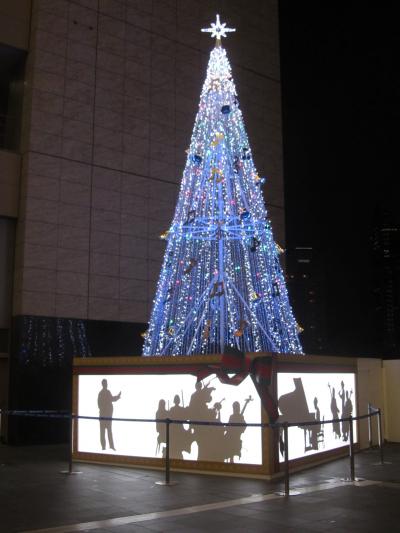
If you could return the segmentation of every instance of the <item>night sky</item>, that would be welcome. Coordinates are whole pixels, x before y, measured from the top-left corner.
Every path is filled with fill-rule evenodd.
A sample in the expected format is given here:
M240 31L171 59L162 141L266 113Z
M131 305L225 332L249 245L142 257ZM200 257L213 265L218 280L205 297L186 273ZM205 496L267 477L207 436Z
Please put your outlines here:
M296 2L280 0L281 65L283 115L284 167L286 199L287 248L298 246L311 246L317 250L325 276L327 330L326 341L328 353L370 355L374 354L371 288L371 249L370 240L376 209L386 209L391 212L395 222L400 223L398 182L399 178L399 119L400 111L399 56L400 44L399 20L392 2L374 3L375 9L360 1L328 3L317 1Z

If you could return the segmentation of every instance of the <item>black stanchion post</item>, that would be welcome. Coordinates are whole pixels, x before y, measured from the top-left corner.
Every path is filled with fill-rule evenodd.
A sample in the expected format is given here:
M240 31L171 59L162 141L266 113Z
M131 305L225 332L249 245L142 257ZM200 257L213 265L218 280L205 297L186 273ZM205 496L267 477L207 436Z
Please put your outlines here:
M371 449L373 445L372 432L371 411L372 412L370 403L368 403L368 416L369 414L367 421L368 419L368 432L369 448Z
M382 425L381 414L381 410L379 407L377 416L378 424L378 436L379 442L380 456L380 460L381 466L385 464L384 460L383 441Z
M283 428L284 446L284 491L278 491L277 494L281 496L289 497L290 496L294 496L299 494L302 492L295 490L290 490L289 467L289 439L288 434L289 422L284 422L278 427Z
M161 485L169 486L178 484L174 481L170 482L170 430L171 420L168 418L166 418L164 423L166 424L166 438L165 443L166 441L165 454L165 481L157 481L156 484Z
M166 447L165 468L165 484L169 486L170 480L170 458L169 454L170 450L170 419L166 418Z
M285 491L285 495L287 498L290 494L289 470L289 453L288 430L288 423L284 421L283 429L284 427L284 469Z
M64 474L73 475L80 474L83 472L79 471L73 470L73 459L72 461L73 451L74 433L75 415L71 412L69 423L70 421L69 428L69 463L68 470L61 471L60 473Z
M355 481L355 473L354 458L353 437L353 418L350 414L349 421L349 446L350 468L350 479L351 481Z

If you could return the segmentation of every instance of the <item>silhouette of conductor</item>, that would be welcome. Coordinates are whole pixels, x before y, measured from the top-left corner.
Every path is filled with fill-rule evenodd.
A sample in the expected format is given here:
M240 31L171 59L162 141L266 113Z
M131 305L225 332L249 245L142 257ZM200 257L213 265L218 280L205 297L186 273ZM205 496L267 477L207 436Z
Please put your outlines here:
M106 386L108 386L106 378L101 381L102 385L102 388L99 393L98 397L99 417L109 417L111 420L100 420L100 440L103 451L106 449L106 441L105 434L107 430L108 441L110 449L115 450L112 432L112 422L111 418L113 413L113 402L118 401L121 396L121 391L117 396L113 396Z

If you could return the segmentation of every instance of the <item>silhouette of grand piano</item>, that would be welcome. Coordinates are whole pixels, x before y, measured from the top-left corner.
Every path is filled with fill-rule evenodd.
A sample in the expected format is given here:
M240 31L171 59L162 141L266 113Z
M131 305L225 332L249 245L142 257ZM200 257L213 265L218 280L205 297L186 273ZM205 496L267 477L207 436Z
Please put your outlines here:
M293 378L295 389L291 392L281 395L278 400L278 408L282 414L278 418L277 422L314 422L320 420L320 412L318 406L318 400L315 396L314 400L315 412L310 412L308 406L301 378ZM305 425L299 426L304 432L304 451L305 453L311 450L318 450L320 446L324 444L324 426L321 424ZM283 432L281 428L279 438L280 452L283 456L284 450Z

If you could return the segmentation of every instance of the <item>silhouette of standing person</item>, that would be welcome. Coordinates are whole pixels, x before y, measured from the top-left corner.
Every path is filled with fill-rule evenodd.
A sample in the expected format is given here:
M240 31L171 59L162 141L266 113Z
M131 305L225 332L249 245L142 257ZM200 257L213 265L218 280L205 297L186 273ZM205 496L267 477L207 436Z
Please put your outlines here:
M156 419L161 421L156 422L156 432L158 433L157 442L156 453L158 454L161 448L161 445L166 443L166 424L160 420L168 418L168 412L166 408L166 403L164 399L159 400L158 408L156 412ZM164 457L164 445L162 448L163 455Z
M113 413L113 402L118 401L121 396L121 391L117 396L113 396L106 386L108 386L106 378L101 381L102 385L102 388L99 393L98 397L99 417L109 417L111 420L100 420L100 439L102 450L106 450L106 441L105 434L107 430L108 441L110 449L115 450L112 432L112 422L111 418Z
M341 389L338 393L339 396L341 400L341 418L345 418L345 403L346 399L344 386L344 382L342 380L341 382ZM346 423L347 422L342 421L342 436L343 440L347 440Z
M328 384L329 390L330 388L331 398L331 402L330 406L332 415L332 419L336 421L334 422L333 423L333 431L335 435L335 438L339 438L340 440L341 435L340 424L338 420L339 418L339 410L337 404L335 393L335 387L331 388L330 384Z
M183 459L183 451L190 453L192 440L192 436L190 430L185 430L183 423L176 423L171 425L170 432L170 440L171 458ZM177 393L174 397L174 404L169 411L169 418L176 420L187 420L187 408L180 405L181 400L179 395Z
M346 391L346 399L344 407L343 418L349 418L352 414L353 409L353 405L351 400L351 396L352 392ZM344 421L343 424L343 440L347 441L350 429L350 421Z

